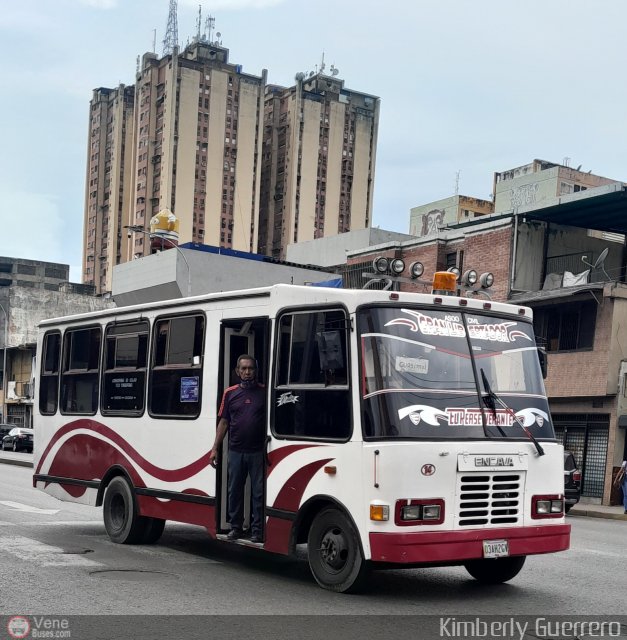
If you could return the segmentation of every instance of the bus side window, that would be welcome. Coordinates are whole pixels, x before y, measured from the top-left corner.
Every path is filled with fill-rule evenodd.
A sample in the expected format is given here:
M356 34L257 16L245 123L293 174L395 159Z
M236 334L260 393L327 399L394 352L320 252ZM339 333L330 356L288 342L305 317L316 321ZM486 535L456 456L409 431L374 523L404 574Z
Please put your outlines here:
M279 331L276 382L273 390L274 420L274 430L277 436L337 440L347 440L352 432L348 377L348 318L344 310L332 309L307 312L286 313L281 317L278 327Z
M99 326L89 328L75 328L67 330L64 335L63 346L63 363L61 381L61 413L68 414L95 415L98 405L98 390L101 336L101 330Z
M203 366L203 351L205 327L205 319L203 314L186 315L159 319L155 322L153 334L153 345L149 383L149 413L155 417L174 417L195 418L200 415Z
M107 326L105 336L105 350L102 383L102 396L101 414L106 415L139 415L143 412L144 404L148 345L149 323L145 320L119 324L114 324Z
M59 382L59 367L60 357L61 335L59 332L49 332L44 336L39 388L39 410L42 415L52 415L56 413L58 404Z

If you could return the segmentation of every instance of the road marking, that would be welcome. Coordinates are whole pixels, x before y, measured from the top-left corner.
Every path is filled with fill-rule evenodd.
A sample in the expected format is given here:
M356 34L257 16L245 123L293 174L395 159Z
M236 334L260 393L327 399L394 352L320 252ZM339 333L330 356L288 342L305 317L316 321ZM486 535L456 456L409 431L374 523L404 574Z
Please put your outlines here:
M25 523L21 523L20 526L36 527L40 526L97 526L104 527L102 520L88 521L83 521L78 520L74 521L42 521Z
M70 566L74 567L81 566L85 567L102 566L102 564L89 559L82 554L66 553L63 548L45 544L29 538L20 536L3 536L0 550L8 552L20 559L29 562L48 567L57 566L57 567Z
M11 509L29 513L33 513L49 515L53 515L59 512L59 509L43 509L20 503L13 502L9 501L0 501L0 504L7 507Z
M591 548L587 548L571 547L570 551L575 551L579 553L586 553L603 556L620 558L624 558L624 554L603 551L596 549Z

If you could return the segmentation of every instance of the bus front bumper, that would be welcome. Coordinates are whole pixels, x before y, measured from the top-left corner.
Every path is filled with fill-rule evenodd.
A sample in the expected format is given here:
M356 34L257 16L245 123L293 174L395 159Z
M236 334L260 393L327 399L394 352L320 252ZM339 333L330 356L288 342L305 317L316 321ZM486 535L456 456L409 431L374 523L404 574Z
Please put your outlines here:
M467 560L483 558L483 541L508 540L509 556L523 556L563 551L569 548L571 526L566 524L514 528L478 529L460 531L383 533L371 532L369 536L372 561L379 562L405 564L432 564L462 562Z

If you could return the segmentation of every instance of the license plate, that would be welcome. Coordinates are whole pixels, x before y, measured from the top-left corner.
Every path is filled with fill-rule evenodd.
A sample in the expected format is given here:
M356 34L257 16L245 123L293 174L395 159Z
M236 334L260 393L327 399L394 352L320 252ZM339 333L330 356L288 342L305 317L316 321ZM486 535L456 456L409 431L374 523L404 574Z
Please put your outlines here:
M487 540L483 542L483 558L496 558L509 556L509 546L507 540Z

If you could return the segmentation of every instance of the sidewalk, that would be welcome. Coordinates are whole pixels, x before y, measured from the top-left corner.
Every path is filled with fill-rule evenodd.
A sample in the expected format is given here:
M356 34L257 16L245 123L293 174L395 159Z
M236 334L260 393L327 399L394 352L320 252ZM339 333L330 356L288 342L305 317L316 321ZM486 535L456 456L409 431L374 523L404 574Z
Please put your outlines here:
M574 516L579 517L583 516L608 519L627 520L627 514L625 514L622 506L606 506L584 502L580 502L571 508L568 516ZM32 454L0 451L0 464L7 464L32 468L33 464L32 459Z
M25 453L21 452L17 453L6 451L0 451L0 464L7 464L17 466L29 467L33 468L33 455L29 453Z
M615 519L627 521L627 514L624 513L624 508L621 506L604 506L599 504L595 504L583 502L580 502L572 507L568 515L571 516L585 516L599 518Z

